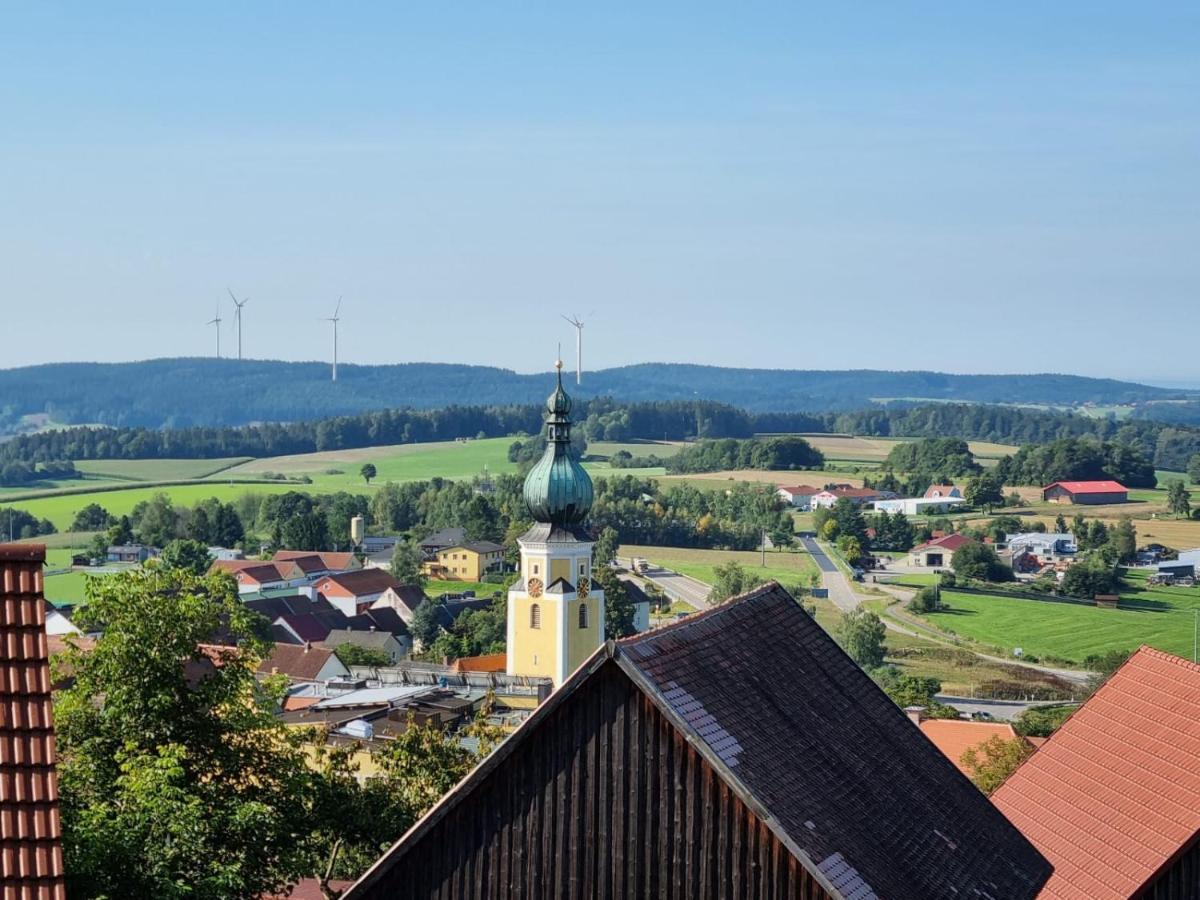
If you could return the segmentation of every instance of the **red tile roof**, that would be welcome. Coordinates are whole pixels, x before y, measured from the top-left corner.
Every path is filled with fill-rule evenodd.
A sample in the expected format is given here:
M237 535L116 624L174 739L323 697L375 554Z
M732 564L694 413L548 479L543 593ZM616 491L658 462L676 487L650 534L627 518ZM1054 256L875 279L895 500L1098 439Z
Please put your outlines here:
M2 896L32 900L62 900L65 892L48 659L48 644L45 628L42 571L45 558L44 545L0 545L0 883L5 888Z
M236 560L216 560L210 566L208 571L211 573L222 571L233 574L245 569L263 565L265 564L262 560L254 559L240 559Z
M797 485L795 486L780 486L778 490L787 492L794 495L809 496L818 493L823 489L808 485Z
M359 568L359 562L352 552L277 550L273 556L273 561L280 561L297 560L312 557L318 558L324 567L332 571L338 571Z
M954 485L940 484L938 485L930 485L924 494L924 498L928 499L939 498L945 498L950 497L952 492L957 488Z
M284 674L294 679L308 681L315 680L334 653L332 649L302 645L293 645L277 643L268 657L258 667L259 674Z
M507 654L502 652L471 657L462 657L454 661L451 667L452 671L459 672L506 672L507 660Z
M1200 838L1200 665L1143 646L1026 762L992 795L993 802L1054 865L1056 870L1040 896L1054 900L1115 900L1139 895L1174 856Z
M965 544L972 542L972 539L964 535L957 533L954 533L935 538L914 548L912 552L917 552L926 549L937 549L948 550L952 552Z
M355 597L381 593L390 588L399 588L401 583L386 570L379 568L371 568L325 576L316 583L317 590L322 593L330 592L330 585L335 586L345 593Z
M285 563L278 565L274 563L260 563L256 565L238 570L236 574L237 579L242 582L262 584L288 580L287 576L281 568Z
M972 773L962 764L962 756L969 749L978 747L993 737L998 737L1007 741L1016 739L1018 735L1010 724L948 719L925 719L920 722L920 730L959 770L969 777Z
M1060 487L1071 493L1127 493L1128 489L1116 481L1106 480L1098 481L1057 481L1045 486L1044 491L1056 486Z

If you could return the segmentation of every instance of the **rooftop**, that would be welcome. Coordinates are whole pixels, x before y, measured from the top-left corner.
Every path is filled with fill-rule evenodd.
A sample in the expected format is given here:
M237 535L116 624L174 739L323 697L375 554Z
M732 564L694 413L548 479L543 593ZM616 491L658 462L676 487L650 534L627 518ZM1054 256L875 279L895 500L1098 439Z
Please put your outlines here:
M962 763L962 756L969 749L977 747L994 737L999 737L1005 741L1017 739L1018 735L1010 723L995 723L948 719L923 719L919 726L922 733L966 776L971 774Z
M1044 491L1056 486L1061 487L1071 493L1126 493L1128 489L1116 481L1108 480L1099 480L1095 481L1057 481L1045 486Z
M1175 856L1200 838L1200 667L1180 658L1143 646L992 795L994 803L1056 867L1041 896L1050 900L1116 900L1138 895Z

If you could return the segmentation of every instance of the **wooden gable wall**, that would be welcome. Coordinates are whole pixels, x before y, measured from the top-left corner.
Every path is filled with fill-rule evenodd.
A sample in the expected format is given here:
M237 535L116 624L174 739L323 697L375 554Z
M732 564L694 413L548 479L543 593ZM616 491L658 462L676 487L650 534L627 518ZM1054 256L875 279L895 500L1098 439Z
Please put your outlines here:
M367 877L350 896L375 900L487 900L510 897L525 900L587 900L649 898L779 900L825 900L830 896L728 787L611 659L557 708L457 804L415 834L390 861Z

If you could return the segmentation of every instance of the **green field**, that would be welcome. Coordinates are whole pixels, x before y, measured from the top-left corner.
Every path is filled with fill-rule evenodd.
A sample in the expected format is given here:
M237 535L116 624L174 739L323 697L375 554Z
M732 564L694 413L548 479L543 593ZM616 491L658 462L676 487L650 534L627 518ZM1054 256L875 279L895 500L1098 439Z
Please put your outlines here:
M1056 657L1080 664L1088 654L1116 650L1132 650L1144 644L1191 659L1196 611L1200 609L1200 588L1138 588L1144 584L1144 573L1134 573L1129 580L1135 587L1122 593L1122 603L1128 607L1109 611L1082 604L1030 601L997 595L986 596L943 591L943 599L950 609L924 616L940 628L1009 653L1017 646L1027 654Z
M85 460L76 462L76 468L90 476L105 477L115 480L146 481L157 481L199 479L248 461L248 456L222 459L145 459Z
M85 601L85 587L88 580L92 578L105 577L101 575L92 575L79 571L64 574L49 576L44 579L44 588L46 599L57 605L66 604L79 605Z
M630 545L622 545L619 550L620 557L636 556L710 584L714 581L714 567L733 560L738 562L764 581L775 580L790 586L798 584L807 585L810 575L818 570L810 555L802 551L767 551L767 567L761 566L761 554L756 551L730 551Z

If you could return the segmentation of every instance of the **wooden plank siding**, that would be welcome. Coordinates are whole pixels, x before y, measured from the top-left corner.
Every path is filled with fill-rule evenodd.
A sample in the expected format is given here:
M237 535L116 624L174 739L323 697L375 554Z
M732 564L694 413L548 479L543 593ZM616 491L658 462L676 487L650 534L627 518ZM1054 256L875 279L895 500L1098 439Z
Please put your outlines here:
M1200 900L1200 841L1194 841L1191 847L1170 865L1141 896L1144 900Z
M611 659L546 718L531 738L530 752L516 753L487 775L464 801L452 807L369 884L361 885L356 897L432 900L494 900L511 897L527 900L634 900L640 898L783 900L833 900L823 888Z

